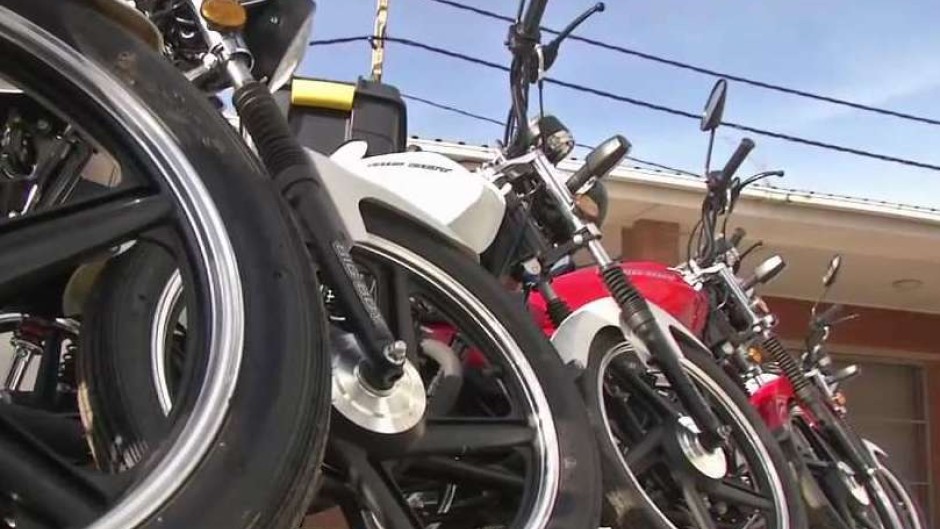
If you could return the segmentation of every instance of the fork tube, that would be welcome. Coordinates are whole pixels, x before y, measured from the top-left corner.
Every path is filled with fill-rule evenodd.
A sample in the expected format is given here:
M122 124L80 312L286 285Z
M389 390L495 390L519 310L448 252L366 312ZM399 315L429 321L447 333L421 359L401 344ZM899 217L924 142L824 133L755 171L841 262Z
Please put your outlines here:
M575 213L574 197L554 168L543 154L537 153L533 160L533 164L562 211L576 237L589 237L587 248L600 268L602 278L608 290L621 309L621 317L625 325L647 345L661 367L664 374L701 433L701 441L705 447L711 449L720 445L726 432L699 391L686 374L681 362L683 354L678 344L667 329L663 328L651 310L646 300L625 274L619 263L613 261L599 240L599 231L593 223L586 222Z
M320 179L316 166L292 133L285 117L266 86L254 79L251 70L251 56L237 31L218 32L212 29L200 13L201 0L189 0L195 10L200 28L210 46L210 52L218 56L235 89L232 100L242 124L251 136L262 161L278 190L290 206L326 284L330 288L348 317L365 357L359 360L361 380L376 390L388 390L402 377L408 344L395 339L350 254L352 243L334 203Z

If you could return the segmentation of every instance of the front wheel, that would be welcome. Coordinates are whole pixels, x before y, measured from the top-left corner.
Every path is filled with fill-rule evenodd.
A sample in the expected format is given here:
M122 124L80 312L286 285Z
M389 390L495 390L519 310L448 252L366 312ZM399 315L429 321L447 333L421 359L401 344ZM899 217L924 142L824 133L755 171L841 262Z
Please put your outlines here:
M877 457L879 476L886 494L889 498L901 524L904 529L923 529L925 525L921 513L911 495L909 490L902 480L890 467L885 457Z
M647 526L670 529L691 527L702 529L718 527L792 529L805 527L805 517L800 504L799 493L782 452L741 391L708 354L691 347L684 347L683 366L719 419L732 432L723 446L710 451L699 443L686 414L661 372L643 365L617 329L597 335L581 385L600 446L605 486L604 503L605 523L620 528Z
M597 527L599 512L599 486L596 450L573 379L520 303L516 302L468 255L401 216L369 208L365 218L370 237L354 248L353 257L396 333L410 342L409 359L420 375L428 403L422 426L407 434L412 438L396 447L388 442L373 443L363 427L352 433L337 420L332 450L327 454L327 489L355 527L382 527L391 529L444 528L507 528L528 529ZM334 325L342 332L342 316L333 312Z

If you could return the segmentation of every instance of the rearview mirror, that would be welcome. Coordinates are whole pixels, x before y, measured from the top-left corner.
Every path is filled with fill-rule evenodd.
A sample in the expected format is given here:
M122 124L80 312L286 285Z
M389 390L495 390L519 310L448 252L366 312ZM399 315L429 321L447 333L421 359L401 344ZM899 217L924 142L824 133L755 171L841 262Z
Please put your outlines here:
M727 81L724 79L719 79L714 86L709 97L703 112L700 127L701 131L713 131L719 126L722 120L727 93Z
M831 259L825 275L823 277L823 285L827 288L831 286L835 282L841 267L841 263L842 259L840 254L835 254Z

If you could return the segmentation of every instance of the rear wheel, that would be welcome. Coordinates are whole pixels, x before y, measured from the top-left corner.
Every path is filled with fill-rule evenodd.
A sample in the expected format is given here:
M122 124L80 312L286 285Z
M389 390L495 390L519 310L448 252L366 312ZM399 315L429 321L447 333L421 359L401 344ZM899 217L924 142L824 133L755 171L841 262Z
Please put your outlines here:
M798 490L790 477L786 460L741 391L707 354L688 347L683 362L686 371L731 434L723 446L711 451L703 447L686 424L685 412L663 376L654 369L645 368L617 329L596 337L588 365L582 377L582 389L600 445L605 485L605 523L622 528L647 525L663 528L801 528L805 526Z
M191 298L186 319L199 330L175 414L135 445L136 424L111 422L105 435L100 421L146 388L127 384L125 394L104 394L96 391L114 356L144 362L150 346L133 341L116 350L105 339L110 311L132 313L147 309L146 301L116 297L108 281L94 282L82 318L77 348L51 365L50 373L78 386L80 404L59 400L58 408L6 399L0 404L0 513L9 526L50 528L92 525L97 529L155 527L285 527L295 522L311 495L327 435L323 426L329 406L328 361L324 347L323 314L305 252L280 199L241 140L202 96L169 64L82 3L51 0L1 0L0 5L0 77L16 85L71 126L72 138L114 161L119 178L98 178L97 192L81 197L76 195L0 223L0 293L3 310L29 313L27 320L53 329L62 315L62 288L74 270L119 254L112 267L119 266L128 249L154 239L170 246ZM60 334L41 335L42 345L53 358ZM79 384L72 352L90 366ZM75 174L51 173L50 178L73 178ZM86 438L92 438L95 451L87 450ZM104 437L125 442L99 442Z

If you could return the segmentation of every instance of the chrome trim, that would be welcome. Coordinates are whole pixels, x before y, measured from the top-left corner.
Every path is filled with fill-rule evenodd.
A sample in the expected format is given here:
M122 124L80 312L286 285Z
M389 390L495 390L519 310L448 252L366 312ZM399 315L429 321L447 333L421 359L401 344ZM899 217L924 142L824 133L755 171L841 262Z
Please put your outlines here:
M519 526L528 529L541 529L546 527L550 521L561 475L561 464L556 429L550 408L541 386L524 353L496 316L471 292L438 267L408 249L369 233L368 239L359 245L363 249L382 256L429 282L441 286L446 294L476 320L494 342L502 346L503 352L508 358L514 375L522 382L523 392L532 414L529 419L536 432L535 450L540 481L543 485L538 491L528 518Z
M244 312L242 292L235 254L215 205L196 172L159 120L112 75L42 28L7 8L0 5L0 34L50 66L93 99L119 123L159 168L188 223L193 227L200 259L207 272L209 306L206 313L209 330L207 376L189 419L165 457L105 515L86 529L128 529L138 526L160 510L168 500L176 494L210 451L223 424L236 386L244 342Z
M735 421L744 431L752 446L758 453L764 471L772 481L772 491L775 505L779 506L775 511L777 518L775 528L785 529L790 527L788 502L783 491L783 485L775 467L769 463L770 457L758 434L747 419L721 387L716 384L707 374L686 358L681 358L682 365L692 380L696 382L721 403L724 408L734 417ZM659 524L674 529L678 528L656 505L639 482L636 476L629 468L622 452L617 450L619 462L632 484L633 489L639 493L644 501L659 519ZM604 353L598 373L597 387L598 395L603 395L604 374L613 358L634 348L626 344L627 351L619 344ZM617 442L609 427L604 429L608 440L616 446ZM609 423L605 406L599 406L604 425Z
M172 334L172 329L175 323L168 320L172 315L182 293L183 288L180 270L175 270L169 279L158 299L154 314L151 331L151 345L150 349L151 375L159 404L164 415L168 415L172 409L173 404L166 375L166 343L168 335L168 329Z

